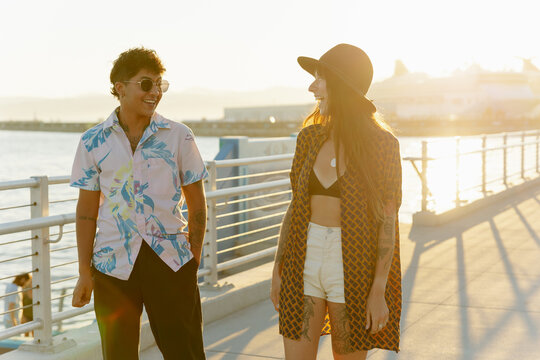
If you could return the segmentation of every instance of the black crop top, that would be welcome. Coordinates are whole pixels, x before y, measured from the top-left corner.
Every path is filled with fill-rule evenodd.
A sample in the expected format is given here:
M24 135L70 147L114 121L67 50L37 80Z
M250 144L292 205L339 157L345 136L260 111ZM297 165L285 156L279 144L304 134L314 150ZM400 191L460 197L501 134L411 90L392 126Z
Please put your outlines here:
M324 195L333 197L340 198L341 196L339 185L339 177L330 187L326 188L321 184L315 173L312 168L309 178L308 191L310 195Z

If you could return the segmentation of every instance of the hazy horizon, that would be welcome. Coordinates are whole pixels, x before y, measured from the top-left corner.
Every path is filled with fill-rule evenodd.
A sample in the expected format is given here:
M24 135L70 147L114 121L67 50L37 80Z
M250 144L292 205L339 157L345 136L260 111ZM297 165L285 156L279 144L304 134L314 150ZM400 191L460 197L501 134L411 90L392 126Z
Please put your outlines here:
M301 88L274 87L257 91L243 91L194 89L181 91L170 91L164 95L156 111L173 120L200 120L204 118L208 120L222 119L224 107L245 107L275 105L283 105L315 103L312 94ZM112 95L106 94L92 94L61 98L22 97L0 98L0 121L7 121L11 120L24 121L39 120L43 121L78 122L92 122L104 120L119 103Z
M413 72L424 72L432 76L440 76L476 63L488 70L518 70L522 67L518 56L540 60L540 49L531 43L534 34L540 34L540 22L536 21L540 3L523 0L512 1L458 0L447 2L423 0L384 0L369 2L350 0L337 0L330 3L322 0L277 0L270 2L244 0L183 2L160 0L149 3L137 0L117 1L96 0L87 4L65 0L30 0L25 2L0 2L0 45L5 50L2 59L2 79L10 86L0 87L0 97L33 96L53 98L105 93L112 63L119 53L129 48L142 45L156 50L167 68L166 77L171 83L171 91L183 91L194 88L241 91L257 91L278 86L306 88L312 78L295 63L298 56L309 56L317 58L334 45L345 42L361 47L369 54L374 66L374 80L379 81L392 75L395 60L400 59Z

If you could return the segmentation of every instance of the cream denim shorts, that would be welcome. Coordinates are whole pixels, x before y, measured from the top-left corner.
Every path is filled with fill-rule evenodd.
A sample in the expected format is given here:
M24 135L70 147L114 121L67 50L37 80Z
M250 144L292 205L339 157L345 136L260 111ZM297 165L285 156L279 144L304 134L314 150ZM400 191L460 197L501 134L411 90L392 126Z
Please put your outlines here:
M328 301L338 303L345 303L344 294L344 282L341 239L341 229L338 227L327 227L316 224L310 222L308 227L306 259L304 269L304 294L328 300Z

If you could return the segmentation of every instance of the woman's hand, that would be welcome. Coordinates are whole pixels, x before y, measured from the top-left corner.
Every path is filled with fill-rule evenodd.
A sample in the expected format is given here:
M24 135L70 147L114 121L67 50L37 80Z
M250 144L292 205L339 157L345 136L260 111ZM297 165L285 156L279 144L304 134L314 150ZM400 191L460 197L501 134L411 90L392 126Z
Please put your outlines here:
M385 291L385 286L374 283L371 289L367 299L366 314L366 330L371 329L370 333L374 334L382 330L386 325L388 321L389 317L389 312L384 295Z
M275 269L274 270L272 276L271 287L270 298L273 304L276 311L279 311L280 285L281 285L281 277L279 273L279 270Z

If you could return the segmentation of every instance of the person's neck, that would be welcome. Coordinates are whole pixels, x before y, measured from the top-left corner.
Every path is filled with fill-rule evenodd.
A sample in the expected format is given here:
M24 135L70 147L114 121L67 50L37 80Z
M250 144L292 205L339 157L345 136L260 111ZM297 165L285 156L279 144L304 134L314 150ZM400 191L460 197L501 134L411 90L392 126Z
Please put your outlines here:
M150 124L151 117L141 116L124 108L121 105L117 113L120 124L124 130L132 134L141 134L146 128Z

